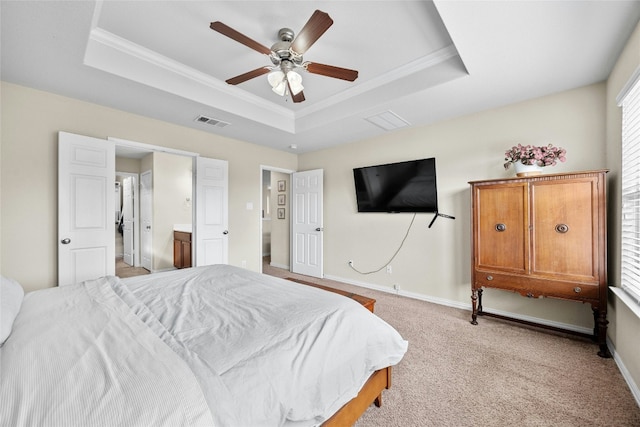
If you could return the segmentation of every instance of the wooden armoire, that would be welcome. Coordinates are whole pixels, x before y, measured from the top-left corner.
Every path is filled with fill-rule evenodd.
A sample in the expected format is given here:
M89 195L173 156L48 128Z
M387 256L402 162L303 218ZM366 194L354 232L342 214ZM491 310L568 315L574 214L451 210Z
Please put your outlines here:
M606 169L573 173L551 174L470 182L472 201L472 324L477 325L477 315L482 313L482 288L494 288L516 292L529 298L546 297L566 299L591 304L594 316L594 336L600 347L599 356L611 357L606 345L607 318L606 201Z

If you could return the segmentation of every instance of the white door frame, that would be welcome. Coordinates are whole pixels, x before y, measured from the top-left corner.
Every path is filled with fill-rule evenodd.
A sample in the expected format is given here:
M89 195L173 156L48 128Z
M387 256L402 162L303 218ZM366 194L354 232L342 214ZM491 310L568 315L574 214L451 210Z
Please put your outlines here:
M154 257L153 248L153 183L153 174L152 170L142 171L140 178L140 225L141 229L140 238L140 250L141 266L151 272L154 273L153 264ZM144 186L149 176L149 190ZM146 248L149 248L149 254L146 253ZM146 259L145 255L148 255L148 264ZM150 196L147 198L148 192Z
M260 179L259 183L260 187L259 194L260 194L259 219L259 243L258 247L259 253L259 272L263 271L262 264L263 230L262 211L265 209L264 202L262 195L264 182L263 181L263 173L266 169L271 172L278 172L291 175L296 171L294 170L286 169L270 166L264 165L260 165ZM291 215L287 215L285 219L290 222ZM291 248L291 242L289 242L289 248ZM274 219L274 213L272 212L271 214Z

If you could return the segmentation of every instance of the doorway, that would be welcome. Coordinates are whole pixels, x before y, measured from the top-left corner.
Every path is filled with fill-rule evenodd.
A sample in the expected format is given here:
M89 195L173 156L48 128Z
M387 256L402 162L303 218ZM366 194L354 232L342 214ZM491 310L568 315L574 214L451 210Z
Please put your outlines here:
M163 149L127 141L123 142L115 140L116 158L116 181L121 181L121 222L116 225L116 274L120 277L128 277L174 269L173 246L173 231L176 225L191 227L193 219L192 201L194 197L193 180L194 157L190 153L168 152ZM131 198L133 210L131 222L125 221L125 182L126 178L131 178ZM128 243L132 254L128 253L125 243Z
M153 168L139 168L145 170L155 169L157 155L159 164L170 157L181 158L187 167L164 167L168 174L155 174L151 186L155 193L153 200L165 198L162 189L166 186L173 188L180 181L188 182L188 192L182 193L179 199L158 204L153 213L153 240L158 243L153 250L151 273L175 269L173 248L174 230L183 230L187 225L192 232L196 255L196 265L228 264L228 162L202 157L196 153L122 140L110 137L106 140L60 131L58 137L58 236L58 285L63 286L78 283L82 281L115 274L115 202L113 193L116 169L123 170L116 165L116 153L150 153L153 158ZM171 215L176 210L189 212L184 221ZM202 203L194 204L197 209L192 209L192 203L196 199ZM196 169L202 173L195 174Z
M297 172L261 166L261 188L263 196L261 200L263 218L261 222L260 234L261 248L264 254L268 247L268 266L287 270L296 273L319 278L324 277L323 268L323 191L324 171L320 169ZM260 271L264 272L264 265L267 260L264 256ZM267 212L270 214L268 219L264 218ZM268 241L269 245L264 244Z
M265 166L261 166L261 211L260 244L262 261L261 272L267 271L263 266L289 271L290 267L290 231L291 227L290 196L290 179L293 171Z

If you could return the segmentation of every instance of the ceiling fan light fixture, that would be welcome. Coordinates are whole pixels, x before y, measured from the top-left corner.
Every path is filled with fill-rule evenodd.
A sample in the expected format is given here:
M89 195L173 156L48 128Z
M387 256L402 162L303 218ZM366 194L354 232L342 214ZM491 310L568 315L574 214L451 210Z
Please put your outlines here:
M304 88L302 84L302 77L297 72L293 71L289 71L286 75L287 80L289 84L292 94L295 95L299 94Z
M268 56L274 67L261 67L255 70L241 74L232 78L225 80L228 84L235 85L239 84L269 72L270 69L275 71L269 74L268 79L273 91L283 97L289 92L292 102L297 103L305 101L305 97L303 93L302 78L294 69L303 68L309 73L353 82L358 76L358 71L324 64L304 61L303 56L312 45L333 25L333 21L327 13L316 9L297 35L290 28L281 28L278 34L279 41L274 44L269 48L221 22L217 21L210 23L211 29L255 51Z
M272 87L272 89L277 95L284 96L286 90L286 86L285 75L282 71L277 70L268 74L267 78L269 83Z

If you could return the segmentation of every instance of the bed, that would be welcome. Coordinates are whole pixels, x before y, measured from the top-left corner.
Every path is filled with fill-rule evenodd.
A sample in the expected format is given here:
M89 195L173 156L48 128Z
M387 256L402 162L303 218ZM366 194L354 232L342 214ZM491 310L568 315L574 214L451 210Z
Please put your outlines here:
M27 293L18 308L5 308L7 301L17 301L3 284L3 313L16 311L8 336L0 349L0 419L8 425L157 426L282 426L351 425L374 400L379 405L382 390L390 385L391 367L399 363L409 345L394 328L353 300L326 291L226 265L214 265L123 279L105 277L75 285Z

